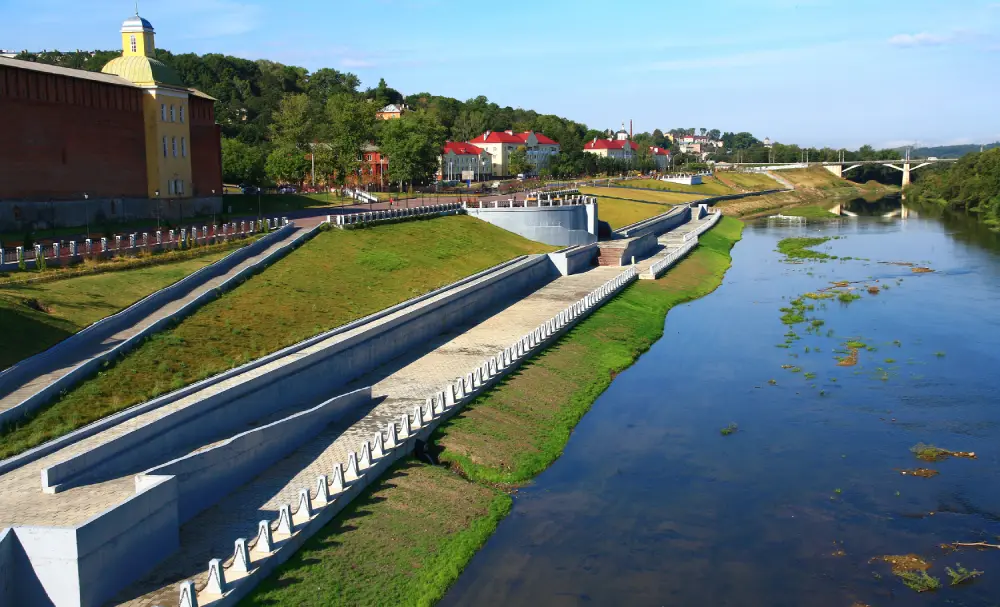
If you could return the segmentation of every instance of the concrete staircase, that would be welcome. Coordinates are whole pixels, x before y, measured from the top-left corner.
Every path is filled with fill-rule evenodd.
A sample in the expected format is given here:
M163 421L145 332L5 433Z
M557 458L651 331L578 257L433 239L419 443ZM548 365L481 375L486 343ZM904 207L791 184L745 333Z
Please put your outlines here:
M627 242L623 241L619 242L613 241L599 244L599 254L597 258L597 265L602 266L619 266L623 265L622 255L627 247Z

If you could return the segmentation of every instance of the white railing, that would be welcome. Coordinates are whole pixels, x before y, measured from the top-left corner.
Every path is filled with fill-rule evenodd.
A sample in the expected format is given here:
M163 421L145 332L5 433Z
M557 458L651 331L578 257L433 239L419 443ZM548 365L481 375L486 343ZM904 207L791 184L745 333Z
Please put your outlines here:
M414 207L372 211L334 216L327 216L327 221L333 225L342 229L390 221L399 221L414 218L422 218L432 216L455 214L462 210L462 205L458 203L439 204Z
M716 212L709 215L709 219L693 230L685 234L682 240L683 242L682 246L666 255L664 258L657 261L652 264L644 276L656 279L698 245L698 237L703 233L718 223L722 216L721 212Z
M312 487L302 487L295 504L281 504L276 521L260 520L253 539L236 539L233 554L224 560L217 558L209 560L206 583L197 585L190 579L179 584L179 607L234 605L262 577L289 558L304 538L301 534L314 522L310 535L359 494L360 490L398 459L412 451L417 438L427 439L437 426L529 359L556 340L638 277L637 268L631 267L566 308L487 360L471 372L446 385L422 405L415 405L412 414L403 412L399 421L389 421L385 431L378 430L371 439L364 441L360 452L350 452L346 463L336 463L330 473L318 477Z

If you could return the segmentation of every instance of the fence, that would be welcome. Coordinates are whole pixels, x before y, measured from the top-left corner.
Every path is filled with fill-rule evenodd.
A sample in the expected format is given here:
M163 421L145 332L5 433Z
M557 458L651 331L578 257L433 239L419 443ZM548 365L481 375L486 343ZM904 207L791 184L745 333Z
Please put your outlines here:
M180 582L179 590L179 607L234 605L276 567L289 558L305 539L325 524L396 460L411 452L418 438L426 439L435 428L523 363L566 333L579 322L637 278L637 269L629 268L485 361L473 371L446 385L422 405L414 407L412 415L404 412L398 421L389 421L385 431L378 430L371 440L363 441L360 452L350 452L346 463L336 463L330 473L318 477L313 486L300 489L296 503L280 505L276 521L261 520L252 539L240 538L235 541L233 553L224 560L217 558L209 560L206 582L197 584L191 580Z
M122 234L96 239L87 238L82 242L73 241L37 244L26 252L20 245L13 250L0 248L0 271L7 271L24 265L25 269L37 267L42 259L45 265L67 265L87 259L104 259L197 246L204 246L252 236L257 233L271 231L288 224L288 217L235 222L214 226L182 228L175 230Z
M379 201L378 197L362 190L346 188L345 192L348 196L367 204L380 202Z
M698 237L703 233L718 223L722 216L721 212L717 212L710 215L710 218L694 230L684 235L682 246L651 265L647 272L643 276L643 278L657 278L678 261L686 255L698 245Z
M514 199L490 201L469 201L464 203L466 208L529 208L594 204L598 201L596 197L577 194L555 197L550 197L543 193L538 199L518 200Z
M463 206L459 203L447 203L445 204L428 205L419 207L373 211L326 217L332 224L342 229L356 227L385 222L396 222L419 218L456 214L461 212Z

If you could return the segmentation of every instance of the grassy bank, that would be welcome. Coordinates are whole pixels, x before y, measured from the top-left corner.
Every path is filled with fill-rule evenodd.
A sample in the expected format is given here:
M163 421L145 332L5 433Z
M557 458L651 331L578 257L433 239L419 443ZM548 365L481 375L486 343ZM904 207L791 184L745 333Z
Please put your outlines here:
M0 457L8 457L122 409L218 373L444 285L517 256L553 250L465 215L395 224L360 230L325 232L246 283L205 306L173 328L151 337L148 341L23 424L5 430L0 443Z
M607 222L611 227L613 231L620 228L669 211L671 207L663 204L634 201L598 196L598 215L600 220Z
M576 327L573 331L441 427L434 436L448 469L406 461L372 487L313 538L244 602L249 605L430 605L442 596L509 510L511 502L503 491L532 478L559 456L577 422L618 373L630 365L662 335L664 317L673 306L705 295L718 287L731 262L729 250L741 235L742 223L727 217L714 229L702 236L699 248L659 280L637 282Z
M632 180L626 182L628 186L639 188L646 188L663 191L697 194L703 197L717 196L736 193L734 190L713 177L704 177L702 185L686 185L652 179Z
M583 194L601 197L617 198L643 202L671 205L683 204L699 198L698 196L683 193L664 191L653 191L633 188L621 187L602 188L598 187L580 187L579 191Z
M801 216L817 218L824 217L823 212L837 204L860 198L873 201L899 192L899 188L872 182L861 184L837 177L821 167L781 171L781 175L796 186L794 191L721 202L715 205L728 215L746 218L753 218L774 214L780 211L784 215L796 214L795 207L815 207L811 210L803 210Z
M149 295L230 254L231 250L224 248L196 258L134 269L93 274L17 286L0 286L0 333L3 337L3 346L0 350L0 370L44 350L95 322L127 307ZM57 275L60 271L54 270L50 272Z

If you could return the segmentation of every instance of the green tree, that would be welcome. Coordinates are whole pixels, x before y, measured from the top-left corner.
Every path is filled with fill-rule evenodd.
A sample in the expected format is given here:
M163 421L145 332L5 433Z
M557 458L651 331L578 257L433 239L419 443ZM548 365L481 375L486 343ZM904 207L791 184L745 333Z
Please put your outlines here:
M224 182L238 184L246 183L255 184L261 183L265 175L264 169L267 155L265 149L262 145L251 145L236 139L231 139L223 137L221 143L223 175Z
M283 97L277 109L274 113L272 122L269 128L270 139L274 145L279 147L294 146L305 152L309 143L313 140L314 130L309 97L304 94L290 94Z
M451 136L454 141L469 141L487 130L487 119L484 113L480 111L465 109L460 113L453 126Z
M525 146L520 146L508 155L508 171L510 175L528 174L532 167L528 159L527 151Z
M400 119L387 121L383 126L381 132L380 148L388 159L388 177L391 182L399 183L402 190L404 184L412 184L431 180L437 171L442 146L445 140L445 129L425 110L404 114Z
M298 147L287 145L283 145L275 148L267 157L265 168L267 176L276 183L291 183L300 184L309 168L309 161Z
M330 167L338 183L344 183L349 175L356 174L361 165L363 146L374 140L377 106L372 101L349 94L337 94L330 97L325 108L325 121L321 140L330 146Z

